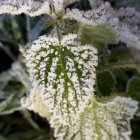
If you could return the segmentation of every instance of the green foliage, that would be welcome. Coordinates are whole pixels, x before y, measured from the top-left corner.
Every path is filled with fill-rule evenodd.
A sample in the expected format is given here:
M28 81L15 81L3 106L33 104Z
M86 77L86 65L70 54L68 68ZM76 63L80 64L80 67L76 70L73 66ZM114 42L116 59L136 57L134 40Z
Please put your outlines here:
M123 47L119 44L111 49L109 45L118 43L115 35L107 25L89 26L83 26L79 23L74 23L70 24L71 21L67 20L68 24L64 33L65 34L76 32L76 34L79 29L78 36L79 43L76 50L81 50L79 55L69 50L67 45L62 49L60 44L58 45L50 45L48 50L43 48L48 44L41 43L40 51L35 57L30 66L32 66L34 62L36 67L32 67L31 70L37 69L35 76L40 85L45 83L45 89L47 84L52 83L54 91L51 88L52 93L59 88L65 90L60 94L55 93L53 102L53 106L49 102L51 112L56 106L60 104L59 108L54 116L60 115L59 111L64 115L66 110L68 115L70 110L73 117L72 122L76 117L72 113L74 112L79 112L75 108L75 102L69 102L72 97L75 101L77 96L82 94L76 94L77 90L76 83L72 77L68 78L68 74L70 71L70 66L66 70L67 59L69 58L74 62L73 71L71 75L75 74L79 78L78 81L80 84L80 91L83 84L83 80L85 77L80 78L85 69L89 70L86 76L90 77L90 72L89 67L87 67L82 64L82 69L78 65L80 60L74 61L78 58L82 58L83 48L82 44L91 44L100 50L99 57L100 68L97 72L97 93L98 91L97 98L101 99L106 97L106 102L101 101L101 102L92 101L82 114L80 124L76 120L75 126L81 127L73 139L84 140L83 137L89 138L92 134L96 137L95 133L99 136L97 139L108 139L116 140L113 136L114 132L119 133L119 140L121 134L125 132L130 130L130 123L127 117L133 114L126 114L127 112L125 108L129 107L130 99L127 105L121 106L118 107L118 101L111 107L115 100L108 101L113 95L113 93L117 93L117 96L124 96L127 84L127 95L132 97L140 101L140 77L135 77L129 80L130 77L137 75L137 73L129 74L126 70L132 68L137 71L140 69L139 64L134 62L133 59L136 53L132 54L130 49ZM0 140L54 140L53 135L53 132L47 129L46 120L43 120L36 115L32 113L32 115L28 112L22 110L20 103L20 99L24 94L29 86L28 76L22 77L23 73L16 74L15 76L10 75L9 72L5 72L2 79L0 75ZM35 25L39 21L39 17L34 20L24 15L12 17L5 15L0 24L0 39L2 43L2 49L14 60L18 60L10 54L11 50L5 49L6 45L18 50L17 44L22 44L28 41L31 42L36 39L41 32L46 34L48 29L48 28L43 30L42 26L44 21L54 26L57 24L56 20L48 20L48 18L41 16L44 20L41 24ZM139 133L140 127L136 124L139 124L139 114L132 122L132 132L133 130L132 139L139 140L140 138ZM117 8L121 6L130 5L136 6L138 10L140 6L138 0L125 0L121 1L115 1ZM55 121L52 123L58 123L59 127L58 132L62 129L62 133L67 131L65 137L73 130L75 134L75 129L72 130L72 126L69 126L70 130L67 129L63 130L63 125L60 125L60 117L62 122L65 121L65 117L64 117L60 116L52 121ZM70 8L77 7L82 10L86 10L91 9L87 0L81 0L80 2L76 2L76 4L70 5ZM56 78L51 81L48 80L48 75L51 75L50 79L54 76L49 73L54 70L52 65L56 56L59 60L55 68ZM49 92L46 90L45 96L43 96L44 101L48 100ZM93 52L84 62L84 64L88 64L88 60L95 54ZM59 80L64 80L62 88L57 85ZM36 57L42 53L47 54L49 51L49 55L45 57ZM42 77L42 74L45 70L45 81L39 81ZM45 59L46 66L44 71L42 66ZM41 126L40 128L33 122L32 118ZM71 92L68 91L69 87L73 90L72 95L75 95L71 97ZM91 127L92 133L89 132L89 128L86 131L86 127ZM94 84L94 80L89 83L90 87ZM31 108L34 102L32 102L27 106ZM56 34L49 27L50 32ZM90 67L97 65L97 61ZM85 100L86 99L81 100L83 106ZM63 17L59 21L63 22ZM65 110L65 100L67 108ZM116 129L111 129L113 125ZM20 111L20 115L16 112ZM20 116L24 116L25 120ZM117 120L120 116L121 120ZM33 100L36 98L33 95ZM35 27L31 30L33 25ZM42 107L38 109L41 111ZM74 47L72 44L70 47ZM45 113L44 109L42 113ZM119 115L123 113L123 116ZM44 107L46 107L45 103Z
M120 47L118 48L113 48L111 51L111 53L109 57L109 62L120 62L127 61L128 62L131 58L132 57L133 57L131 52L129 48L124 47Z
M4 21L1 23L0 30L0 34L1 38L0 40L13 43L14 44L18 44L18 43L23 41L22 31L21 30L20 26L17 21L19 21L19 20L23 22L24 23L22 18L20 17L12 17L8 15L4 16L2 20Z
M97 58L97 51L94 47L89 45L81 46L79 44L76 40L77 34L70 34L63 37L60 41L56 38L50 38L45 36L41 36L38 40L34 41L30 49L26 50L26 53L24 54L30 74L33 78L33 82L37 83L38 87L42 89L41 95L48 107L50 112L59 112L52 119L55 124L58 119L54 121L57 116L64 118L65 123L71 123L72 117L80 111L84 107L87 102L85 98L89 99L90 94L93 94L94 90L95 76L95 68L97 65L98 56Z
M84 44L91 44L99 49L101 49L105 46L109 44L116 44L116 37L115 35L107 25L100 25L96 26L82 26L80 30L79 31L79 38L83 45Z
M102 96L107 96L111 95L111 93L115 87L116 81L114 74L110 71L106 70L105 71L99 72L97 75L97 87Z
M115 77L117 82L116 85L116 90L119 92L126 92L125 89L126 91L126 86L129 79L129 77L126 73L125 70L120 68L121 69L115 69L114 68L113 73Z
M12 96L9 96L8 99L7 99L4 101L0 103L0 115L10 114L13 113L13 112L21 109L20 104L21 103L17 101L19 100L14 100L16 99Z
M27 83L28 85L28 80L26 81L22 81L24 78L23 79L19 77L24 77L25 72L24 74L22 67L23 68L18 62L15 62L10 70L3 72L0 76L0 99L2 99L2 101L0 103L0 115L9 114L10 114L17 110L21 110L20 99L22 97L26 90L26 88L25 86ZM20 75L21 73L22 75L22 76ZM24 84L25 83L26 83L25 85Z
M69 140L73 139L74 140L103 140L101 139L108 140L114 140L118 139L119 140L124 139L124 140L128 138L126 137L129 137L131 131L130 128L130 118L132 118L138 107L134 106L138 103L136 101L132 101L132 99L130 98L121 97L117 97L113 99L100 102L97 102L93 96L90 101L89 106L86 107L84 111L84 112L81 113L80 117L80 121L74 123L72 127L72 129L77 130L78 128L78 131L71 131L71 127L70 129L63 130L59 130L63 132L67 130L67 132L65 136L64 134L64 139ZM73 134L73 135L71 134L72 132Z
M139 101L140 101L140 77L134 77L128 81L127 90L127 94L132 97Z

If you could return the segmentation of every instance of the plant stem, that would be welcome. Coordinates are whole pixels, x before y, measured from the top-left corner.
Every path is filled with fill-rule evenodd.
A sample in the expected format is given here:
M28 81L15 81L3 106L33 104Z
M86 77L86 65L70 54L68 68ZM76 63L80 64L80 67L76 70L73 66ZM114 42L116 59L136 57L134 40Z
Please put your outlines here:
M56 27L57 35L59 42L60 46L62 44L60 43L61 41L62 36L61 35L59 28L59 24L57 23L56 22Z
M16 57L11 53L9 49L3 46L2 45L0 42L0 47L10 58L14 61L16 61Z
M26 110L22 110L21 112L26 120L29 122L32 127L33 128L38 131L39 130L41 130L37 124L32 120L30 113Z

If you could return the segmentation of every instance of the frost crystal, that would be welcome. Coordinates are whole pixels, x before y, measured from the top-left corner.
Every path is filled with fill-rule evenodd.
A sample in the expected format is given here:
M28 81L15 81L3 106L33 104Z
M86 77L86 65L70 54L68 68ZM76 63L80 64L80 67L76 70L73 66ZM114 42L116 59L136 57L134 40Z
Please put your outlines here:
M90 5L92 9L95 9L99 7L103 2L102 0L89 0Z
M0 3L0 14L4 14L6 13L14 15L18 15L22 13L24 13L30 16L38 16L42 14L48 14L52 13L49 11L51 10L50 7L52 4L54 7L55 13L63 11L66 6L71 4L77 1L80 1L78 0L45 0L47 1L41 0L1 0Z
M127 25L128 24L120 23L117 17L115 17L115 13L112 8L108 2L105 3L103 3L99 8L89 11L83 12L85 11L79 11L78 9L74 9L70 11L67 11L69 17L80 22L85 25L93 26L97 26L102 24L106 24L112 29L112 33L113 32L116 34L118 41L121 41L127 44L129 48L130 47L134 47L138 49L140 49L140 35L136 35L132 32L131 31Z
M140 12L136 11L135 8L131 7L122 8L124 7L120 8L117 12L116 10L116 16L120 18L119 19L125 23L129 24L130 25L135 26L140 24Z
M27 0L1 0L0 3L0 14L9 13L7 14L17 15L23 13L24 13L31 16L37 16L43 14L49 14L50 10L49 3L47 1L43 2L44 1Z
M111 101L109 101L105 103L100 103L93 100L89 105L80 116L80 121L73 122L73 127L69 128L64 128L58 127L55 132L58 139L66 139L71 140L69 139L78 140L100 140L98 139L105 140L130 140L131 130L130 125L130 121L133 117L138 108L138 102L135 101L130 98L121 97L117 97Z
M131 32L131 29L125 24L119 22L118 19L114 19L114 21L112 20L110 24L113 32L116 34L118 41L120 41L126 43L128 47L132 47L136 48L140 50L140 35L136 35L135 33Z
M54 6L55 12L62 12L63 11L64 13L64 8L67 8L65 7L76 2L80 0L53 0L53 4Z
M29 70L29 72L33 85L38 85L41 90L41 96L48 107L51 114L52 114L52 118L51 122L52 126L56 119L61 123L65 125L69 125L74 117L85 108L89 98L94 91L95 77L96 77L95 72L95 66L97 66L97 51L94 47L89 45L81 46L76 40L77 34L71 34L64 36L60 43L57 38L50 38L45 36L41 36L38 40L34 41L31 47L25 54L25 56Z
M90 25L94 26L105 23L113 16L113 10L108 2L107 2L103 4L98 8L94 10L88 11L80 11L77 9L73 9L70 11L68 11L68 15L69 13L70 18L77 20L77 21L82 23L86 25Z
M115 14L121 21L129 26L130 31L139 37L139 41L140 39L140 27L139 29L140 21L140 12L136 11L135 9L131 7L126 7L128 8L121 8L117 11L116 12Z

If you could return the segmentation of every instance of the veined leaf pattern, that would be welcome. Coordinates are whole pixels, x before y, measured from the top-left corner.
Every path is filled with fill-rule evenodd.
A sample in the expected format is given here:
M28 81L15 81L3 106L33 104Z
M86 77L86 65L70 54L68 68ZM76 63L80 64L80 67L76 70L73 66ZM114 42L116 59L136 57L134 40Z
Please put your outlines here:
M51 123L53 127L54 120L58 119L60 123L66 125L70 125L72 121L72 118L78 118L78 114L82 111L88 102L91 94L94 94L94 87L96 74L95 73L95 66L97 66L97 61L98 59L97 54L97 50L93 46L89 45L82 46L76 41L77 35L75 34L70 34L63 37L61 41L54 37L54 38L43 36L41 36L38 40L34 41L30 49L26 50L25 57L29 71L30 76L34 86L38 86L41 90L41 96L48 107L51 114L52 114Z
M48 1L42 2L44 1L27 0L1 0L0 3L0 14L5 14L5 13L14 15L18 15L24 13L30 16L38 16L44 14L49 14L50 12L49 2Z
M80 120L78 121L73 122L73 126L71 127L63 127L57 124L56 127L55 135L59 140L63 139L68 140L114 140L130 140L131 130L130 125L130 121L134 116L138 108L138 102L131 99L132 98L120 97L116 97L116 98L110 101L106 101L105 103L101 103L96 101L93 99L89 105L88 105L80 116Z

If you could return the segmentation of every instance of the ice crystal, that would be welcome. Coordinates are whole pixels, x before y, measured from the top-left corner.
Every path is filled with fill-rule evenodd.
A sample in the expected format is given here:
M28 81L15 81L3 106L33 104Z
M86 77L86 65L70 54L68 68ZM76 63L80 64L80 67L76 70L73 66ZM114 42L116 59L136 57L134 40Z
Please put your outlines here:
M62 12L66 6L71 4L79 0L45 0L47 1L41 0L1 0L0 3L0 14L4 14L6 13L14 15L18 15L22 13L24 13L30 16L38 16L42 14L50 14L50 10L52 12L50 8L50 6L54 6L55 13L60 12Z
M89 0L90 5L92 9L95 9L99 7L103 2L102 0Z
M53 0L53 4L55 9L55 11L62 11L65 7L78 1L80 0Z
M140 12L136 11L135 9L131 7L126 7L128 8L121 8L117 11L115 13L116 16L124 23L128 25L131 32L138 36L139 36L139 41L140 39L140 26L139 28L140 22Z
M70 34L63 37L61 41L56 38L52 38L44 36L41 36L38 40L34 41L30 49L25 52L25 57L29 71L30 76L33 83L33 85L38 85L41 90L41 96L48 107L50 112L52 115L52 119L51 123L53 127L53 119L59 119L60 122L66 125L69 125L72 118L80 112L81 112L87 103L90 96L94 92L95 74L95 66L97 66L97 51L94 47L89 45L81 46L76 40L77 34Z
M136 35L135 33L131 32L131 28L125 24L122 23L117 20L119 19L115 19L111 21L110 24L111 27L113 32L116 34L118 41L120 41L126 43L128 47L133 47L140 50L140 35Z
M70 18L74 19L79 22L85 25L91 26L95 26L103 24L107 24L112 30L112 32L116 34L116 39L118 39L118 41L121 41L127 44L129 48L130 47L134 47L138 49L140 49L140 36L135 34L131 32L131 28L130 30L128 25L127 27L127 24L120 22L118 18L116 16L115 18L115 13L112 8L108 2L107 2L105 3L104 3L98 8L94 10L84 12L77 9L74 9L70 11L67 11L67 12L70 17Z
M31 16L37 16L43 14L49 14L50 10L49 3L47 1L43 2L44 1L27 0L1 0L0 3L0 14L8 13L9 14L16 15L20 15L18 14L24 13Z
M123 7L121 8L117 11L116 12L116 16L120 18L119 19L125 23L129 24L133 26L139 25L140 23L140 13L137 11L132 7L128 7L124 8Z
M86 107L83 113L81 113L79 121L73 122L73 127L70 128L66 127L57 127L55 133L59 140L60 139L66 139L71 140L69 139L78 140L100 140L98 139L105 140L130 140L131 130L130 125L130 121L133 117L138 108L138 102L135 101L130 98L122 97L116 97L116 98L111 101L110 101L103 103L98 102L94 100L93 99L87 108Z
M70 18L74 19L79 22L84 23L82 24L96 26L100 24L106 23L113 15L113 10L108 2L107 2L103 4L98 8L93 10L85 11L81 11L77 9L73 9L70 11L68 11L68 13L70 16Z

